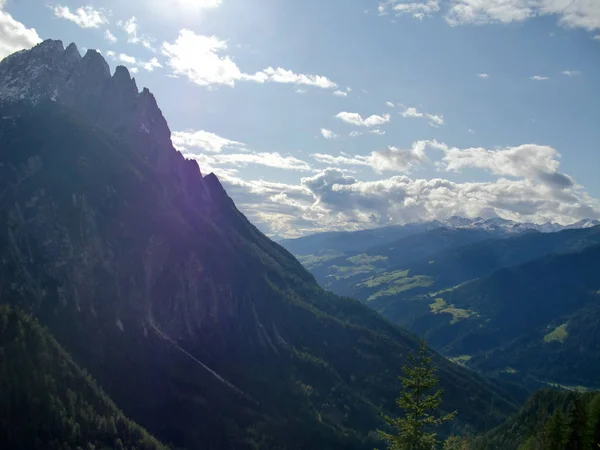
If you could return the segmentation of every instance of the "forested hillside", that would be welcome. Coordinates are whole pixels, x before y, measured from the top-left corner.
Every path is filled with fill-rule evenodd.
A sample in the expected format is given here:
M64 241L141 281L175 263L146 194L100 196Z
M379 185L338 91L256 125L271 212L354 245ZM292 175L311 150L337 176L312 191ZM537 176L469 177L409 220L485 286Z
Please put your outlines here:
M4 305L0 305L0 393L0 445L3 449L40 450L112 449L167 450L165 446L149 435L147 431L128 419L98 386L96 382L86 371L79 368L70 357L37 321L26 315Z

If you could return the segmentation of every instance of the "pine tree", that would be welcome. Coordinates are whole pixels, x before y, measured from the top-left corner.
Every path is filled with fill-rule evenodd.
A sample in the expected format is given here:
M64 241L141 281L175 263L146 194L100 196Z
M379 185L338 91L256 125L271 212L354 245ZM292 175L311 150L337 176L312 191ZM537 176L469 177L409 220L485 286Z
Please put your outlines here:
M563 413L558 409L556 409L544 428L544 433L543 446L544 450L565 450L565 446L569 435L569 431Z
M593 443L597 444L600 449L600 394L596 394L590 403L589 408L589 432Z
M576 399L569 412L569 429L570 427L567 443L567 447L571 450L587 450L589 446L588 419L588 414L586 404L581 397Z
M469 442L466 438L458 436L452 435L444 441L443 450L469 450L470 448Z
M396 401L398 405L404 412L404 416L399 418L392 418L385 416L387 423L396 430L395 434L390 434L382 431L378 432L388 444L388 448L392 450L431 450L438 444L435 433L431 429L453 419L456 412L440 416L436 416L436 409L440 406L442 399L442 388L437 388L438 382L431 359L427 354L426 341L422 339L417 355L409 355L410 364L403 367L403 376L399 376L403 386L403 390Z

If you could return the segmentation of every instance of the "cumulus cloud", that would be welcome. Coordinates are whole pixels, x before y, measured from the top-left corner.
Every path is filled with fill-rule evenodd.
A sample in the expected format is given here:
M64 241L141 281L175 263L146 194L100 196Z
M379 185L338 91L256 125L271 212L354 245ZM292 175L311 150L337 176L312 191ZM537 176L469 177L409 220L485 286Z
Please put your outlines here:
M395 107L394 103L388 101L384 104L387 104L385 105L391 108L394 108Z
M116 24L124 30L127 35L127 42L133 44L137 44L141 45L147 49L151 51L156 51L153 45L154 39L148 36L139 33L139 27L136 16L132 16L130 19L124 22L119 20Z
M535 81L544 81L549 80L549 77L540 75L535 75L529 78L532 80Z
M348 230L425 220L442 219L454 215L470 217L500 217L518 221L571 223L581 218L600 218L600 204L588 194L567 175L559 172L559 153L550 147L531 144L514 147L488 150L481 148L458 149L436 141L419 141L407 150L391 148L365 156L314 154L310 157L318 163L334 166L302 178L298 184L283 184L239 179L230 174L224 174L224 184L240 208L265 231L284 236L291 236L326 230ZM442 171L483 170L498 178L483 182L453 182L442 178L424 179L400 175L369 181L362 181L341 168L379 165L389 167L428 163L426 152L432 157L442 155L437 164Z
M27 27L20 22L16 20L9 14L2 10L4 3L0 0L0 60L17 51L30 48L35 45L42 42L35 29Z
M429 113L419 112L416 108L412 107L408 107L401 113L402 117L409 118L424 118L429 120L429 125L433 127L438 127L444 124L444 120L442 115L431 114Z
M573 186L573 180L566 175L558 172L560 155L557 150L551 147L533 144L529 144L513 147L490 150L483 148L474 148L460 149L435 141L427 141L428 146L442 151L444 155L439 165L448 171L459 171L465 168L479 168L496 175L534 180L558 188L564 188Z
M376 115L372 115L364 119L362 117L359 113L347 112L339 112L335 117L349 124L357 126L368 127L379 126L389 122L391 118L390 114Z
M122 53L121 52L118 56L118 60L127 64L136 64L137 62L135 57Z
M83 28L98 28L103 25L108 23L108 20L103 9L96 9L91 5L83 6L71 11L69 7L60 5L56 5L53 9L54 15L57 17L68 20Z
M260 83L270 82L308 86L326 89L334 88L338 86L326 77L321 75L301 74L286 69L269 67L253 74L244 73L237 65L229 55L223 54L228 47L227 42L215 36L206 36L197 34L190 30L182 29L174 43L164 42L161 49L163 54L168 58L167 62L174 75L184 76L197 85L204 86L222 85L233 86L239 81L250 81Z
M105 30L104 38L108 41L112 43L118 42L116 37L109 29Z
M356 155L353 156L343 153L339 156L335 156L327 154L317 153L310 155L314 160L320 163L339 166L364 166L369 167L378 173L387 172L407 172L414 167L429 162L425 152L427 145L427 141L419 141L414 143L412 147L408 149L401 149L391 146L383 150L371 152L368 156Z
M346 92L339 90L337 90L333 92L334 97L335 96L342 97L346 97L348 96L347 92Z
M188 130L184 131L176 131L172 133L171 139L175 148L183 152L195 153L190 149L197 149L214 153L220 153L223 149L240 148L246 148L243 143L221 137L213 133L202 130Z
M319 131L321 131L321 135L326 139L328 140L337 139L338 137L339 136L332 131L328 129L323 128Z

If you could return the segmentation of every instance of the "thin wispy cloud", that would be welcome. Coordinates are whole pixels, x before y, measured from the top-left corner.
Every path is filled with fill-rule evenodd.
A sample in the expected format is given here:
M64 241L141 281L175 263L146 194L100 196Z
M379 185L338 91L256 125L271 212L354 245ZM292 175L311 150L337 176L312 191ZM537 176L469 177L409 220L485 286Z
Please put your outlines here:
M486 79L489 78L489 74L485 73L481 73L477 74L478 77L482 79Z
M55 16L72 22L82 28L98 28L108 23L108 19L103 9L95 9L92 5L82 6L72 11L69 7L61 5L57 5L52 8Z
M130 71L130 72L137 73L140 67L146 71L151 72L158 68L162 68L163 67L156 57L151 58L150 60L142 60L130 55L124 53L120 53L118 55L115 51L110 50L106 52L106 56L118 62L121 62L127 65Z
M181 30L176 40L172 43L166 42L162 44L161 51L167 58L167 64L171 69L174 75L185 77L199 86L223 85L233 87L236 82L249 81L262 84L269 82L284 84L289 84L327 89L337 88L337 84L322 75L296 73L280 67L268 67L253 74L243 72L228 54L224 53L228 48L227 42L215 36L206 36L197 34L190 30Z
M544 81L549 80L549 77L540 75L535 75L529 78L532 80L535 81Z
M322 128L320 131L323 138L330 140L337 139L338 137L339 136L332 131L328 129Z
M111 31L107 29L104 34L104 38L108 41L112 43L116 43L117 42L117 38Z
M580 75L580 71L576 70L566 70L562 72L563 75L571 77L574 76Z
M245 148L245 144L234 140L224 138L213 133L202 130L188 130L184 131L176 131L172 133L171 139L175 148L183 152L193 152L192 148L213 153L219 153L226 149L236 149Z
M136 17L132 16L129 20L125 21L118 21L117 25L123 29L127 35L127 42L133 44L140 45L147 49L151 51L156 51L153 44L154 43L154 39L146 35L140 34L138 22Z
M423 118L427 119L430 126L434 127L438 127L444 124L444 120L442 115L439 115L428 113L418 111L415 107L407 107L402 113L401 111L401 116L405 118Z
M376 115L375 114L363 119L363 118L359 113L347 112L339 112L335 117L339 119L348 124L363 127L370 127L379 126L389 122L391 118L390 114Z

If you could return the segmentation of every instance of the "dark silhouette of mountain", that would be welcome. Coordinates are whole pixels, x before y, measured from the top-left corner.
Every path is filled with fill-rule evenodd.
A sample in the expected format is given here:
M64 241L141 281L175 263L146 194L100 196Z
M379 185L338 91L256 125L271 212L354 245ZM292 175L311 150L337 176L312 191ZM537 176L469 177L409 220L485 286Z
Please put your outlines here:
M230 449L374 448L376 428L384 426L380 413L394 411L400 368L418 343L413 335L388 323L359 302L327 293L289 252L263 235L238 211L214 174L203 177L196 163L185 159L171 146L170 131L152 95L146 89L140 93L126 69L118 66L112 77L104 59L91 49L82 58L73 44L65 50L59 41L46 41L31 50L19 52L0 62L0 224L0 299L37 317L80 366L86 367L124 412L164 442L183 448ZM459 410L458 428L478 431L496 424L516 408L514 399L506 389L433 354L445 395L444 411Z

